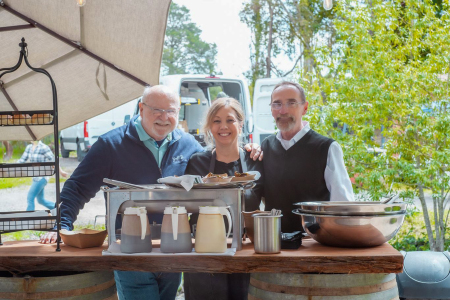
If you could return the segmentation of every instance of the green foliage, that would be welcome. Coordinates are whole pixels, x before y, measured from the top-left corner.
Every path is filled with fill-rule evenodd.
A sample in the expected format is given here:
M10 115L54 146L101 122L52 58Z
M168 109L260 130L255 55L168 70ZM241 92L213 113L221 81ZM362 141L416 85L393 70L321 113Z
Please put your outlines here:
M204 41L200 38L201 31L196 24L191 21L191 17L188 9L184 6L180 6L172 1L168 18L164 45L161 71L163 75L180 74L199 74L203 73L207 74L211 74L215 73L217 67L216 62L217 49L214 43L211 44Z
M87 228L89 229L98 230L106 230L105 224L103 224L99 223L97 226L97 223L95 228L94 229L94 224L89 223L87 224L74 224L74 230L79 230Z
M221 86L212 86L214 87L210 87L209 90L210 95L210 99L216 99L218 94L223 91Z
M3 189L12 188L24 185L31 185L32 179L33 178L27 177L24 177L20 178L0 178L0 189Z
M2 234L2 240L3 242L10 241L31 240L38 240L41 235L46 233L47 232L43 231L23 230L25 231L20 231Z
M430 251L430 244L428 239L427 234L426 228L423 222L423 212L416 212L410 215L407 215L403 224L399 231L394 238L388 242L397 250L410 251ZM444 246L444 250L449 249L450 245L450 234L447 233L447 237Z
M4 145L0 141L0 163L10 163L14 161L19 159L23 153L26 147L27 143L26 142L16 141L12 141L14 142L10 142L13 149L13 154L11 160L7 162L2 160L4 159L3 158L6 153L6 149Z
M440 8L428 0L390 1L375 0L368 3L349 1L336 2L334 22L336 34L335 52L328 47L319 47L316 51L321 73L328 73L325 80L316 78L320 91L307 87L315 97L312 102L318 102L319 93L325 93L330 105L312 113L311 120L323 120L321 130L340 142L343 147L349 175L355 179L355 192L368 192L374 201L396 189L403 198L418 197L424 200L424 189L430 189L433 195L435 216L429 216L426 204L423 208L426 231L432 250L443 251L446 229L445 201L450 191L450 155L449 135L450 131L449 102L450 20L448 3L442 2ZM343 134L342 129L345 123L349 128L349 134Z
M32 177L20 177L18 178L0 178L0 190L2 189L13 188L25 185L31 185L32 181ZM51 176L48 183L55 183L55 178ZM60 183L66 182L67 178L60 177Z
M46 234L49 231L41 231L27 230L23 230L25 231L20 231L2 234L2 241L6 242L7 241L33 240L39 240L41 236ZM96 228L94 228L93 224L84 224L82 225L78 224L74 224L74 230L78 230L86 228L98 230L105 230L105 224L100 224L96 225Z
M251 60L252 65L251 70L245 75L249 78L251 89L258 78L269 77L274 74L279 77L285 77L298 67L301 78L310 78L312 74L317 77L321 76L317 68L317 44L331 44L334 39L334 32L332 26L333 12L323 10L323 0L246 0L240 13L241 21L247 25L252 31ZM281 54L292 60L292 68L288 70L281 70L273 62L272 58L277 58ZM266 65L270 62L270 68Z

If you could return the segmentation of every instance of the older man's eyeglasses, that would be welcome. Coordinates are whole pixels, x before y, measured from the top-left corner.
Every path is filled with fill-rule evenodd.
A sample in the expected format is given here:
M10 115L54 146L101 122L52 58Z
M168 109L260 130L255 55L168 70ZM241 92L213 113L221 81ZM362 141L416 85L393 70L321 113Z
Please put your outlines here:
M280 109L284 106L288 108L287 109L295 108L296 107L300 104L303 104L300 102L296 101L292 101L290 102L285 103L287 104L283 104L279 102L274 102L269 104L273 110L282 110Z
M142 103L142 104L149 108L152 112L154 116L159 116L165 113L169 116L172 117L177 115L178 109L161 109L152 107L147 104L143 102Z

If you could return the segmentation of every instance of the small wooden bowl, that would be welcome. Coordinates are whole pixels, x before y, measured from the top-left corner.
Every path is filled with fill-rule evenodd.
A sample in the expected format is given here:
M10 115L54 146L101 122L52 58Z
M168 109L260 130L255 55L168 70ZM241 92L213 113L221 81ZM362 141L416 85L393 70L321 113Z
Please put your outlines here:
M72 231L65 231L67 230L60 231L61 238L66 245L79 248L84 248L97 247L102 246L104 242L107 235L107 231L105 230L102 231L89 229L85 228L80 230Z

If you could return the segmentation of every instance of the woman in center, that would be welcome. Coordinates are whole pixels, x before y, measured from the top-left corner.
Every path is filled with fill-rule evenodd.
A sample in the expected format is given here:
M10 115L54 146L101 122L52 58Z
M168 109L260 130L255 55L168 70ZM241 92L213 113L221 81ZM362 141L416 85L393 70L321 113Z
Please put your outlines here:
M261 173L261 177L256 182L254 188L245 192L245 211L258 210L263 190L263 166L261 160L253 161L248 152L239 147L244 119L244 114L240 103L232 98L219 98L214 101L208 111L203 129L209 150L191 156L186 169L186 174L205 176L209 173L220 174L226 173L232 177L235 171L242 173L249 171L257 171ZM234 300L247 299L250 274L246 273L225 274L221 273L184 273L184 288L186 300Z

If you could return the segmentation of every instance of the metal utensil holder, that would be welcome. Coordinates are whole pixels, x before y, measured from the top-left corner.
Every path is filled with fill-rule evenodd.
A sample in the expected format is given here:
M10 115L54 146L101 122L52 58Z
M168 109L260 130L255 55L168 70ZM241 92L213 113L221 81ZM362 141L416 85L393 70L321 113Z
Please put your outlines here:
M152 213L163 214L165 206L184 206L188 212L194 213L198 212L200 206L229 206L231 214L233 226L233 230L232 247L238 250L242 249L243 220L240 212L245 210L243 198L243 188L208 189L191 189L189 192L182 188L176 188L163 185L145 185L146 189L124 189L101 187L106 194L107 210L107 217L106 221L108 234L108 244L110 247L113 243L117 243L115 231L116 218L118 213L123 213L126 207L146 207L148 213Z
M274 215L267 213L258 213L252 215L254 222L254 248L256 253L266 254L270 254L279 253L281 250L281 217L284 216L280 214Z

